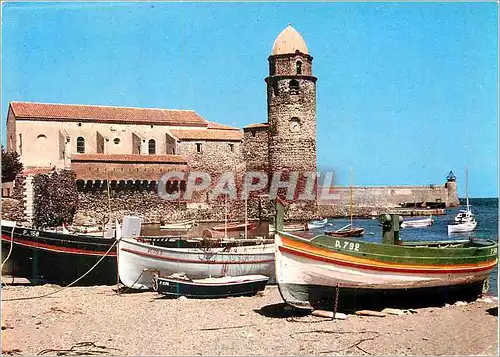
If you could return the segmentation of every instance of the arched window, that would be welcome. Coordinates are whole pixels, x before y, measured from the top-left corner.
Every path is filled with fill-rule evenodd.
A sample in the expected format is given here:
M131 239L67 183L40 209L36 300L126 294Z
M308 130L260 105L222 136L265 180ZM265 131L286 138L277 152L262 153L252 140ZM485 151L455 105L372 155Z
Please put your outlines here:
M37 140L39 141L43 141L47 138L45 134L40 134L37 136Z
M299 94L299 85L298 81L294 80L291 80L289 84L290 94L295 95Z
M150 139L148 143L149 154L155 154L156 152L156 144L154 139Z
M78 137L77 140L77 153L85 153L85 139L82 137Z
M298 74L302 74L302 63L301 61L297 61L296 64L296 73Z

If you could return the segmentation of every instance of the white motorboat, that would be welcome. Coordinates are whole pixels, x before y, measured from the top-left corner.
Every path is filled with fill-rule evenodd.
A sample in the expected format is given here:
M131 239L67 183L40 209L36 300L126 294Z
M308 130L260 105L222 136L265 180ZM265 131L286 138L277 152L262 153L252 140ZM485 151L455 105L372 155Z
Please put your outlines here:
M434 223L434 221L431 216L426 218L405 221L401 224L401 228L419 228L423 227L430 226Z
M323 228L328 224L328 220L329 219L325 218L321 220L316 220L312 221L309 223L307 223L307 227L309 230Z
M467 221L467 222L450 225L448 225L448 233L462 233L469 232L473 231L476 227L477 225L477 221L473 220L471 221Z

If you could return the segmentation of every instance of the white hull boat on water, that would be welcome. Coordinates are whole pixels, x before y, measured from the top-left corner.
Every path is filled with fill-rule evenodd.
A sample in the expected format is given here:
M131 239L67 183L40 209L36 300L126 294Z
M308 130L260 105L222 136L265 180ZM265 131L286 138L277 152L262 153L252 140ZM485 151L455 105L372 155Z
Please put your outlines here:
M191 279L217 278L226 276L263 275L274 278L274 244L262 244L258 245L211 248L168 248L141 243L132 238L122 238L118 244L118 269L121 282L128 287L136 289L148 289L152 287L151 282L155 272L161 276L166 276L176 273L183 273Z
M323 218L325 219L313 221L307 224L307 226L309 230L323 228L328 224L328 220L327 218Z
M402 225L401 223L401 228L418 228L430 226L434 223L434 221L431 216L427 218L417 219L413 220L403 221Z
M472 212L471 207L469 203L468 190L468 171L467 166L465 171L466 175L466 210L460 210L455 218L455 222L458 222L452 225L448 225L448 234L453 233L464 233L473 231L477 227L477 222Z
M473 231L476 227L478 223L474 220L468 222L460 223L452 225L448 225L448 233L464 233Z

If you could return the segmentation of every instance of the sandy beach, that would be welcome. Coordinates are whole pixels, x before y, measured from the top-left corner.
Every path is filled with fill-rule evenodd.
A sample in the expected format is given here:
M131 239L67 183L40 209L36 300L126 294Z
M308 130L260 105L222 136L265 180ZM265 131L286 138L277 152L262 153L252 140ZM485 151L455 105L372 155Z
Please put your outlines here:
M332 320L310 315L302 316L285 309L276 286L268 286L259 296L209 300L161 298L154 292L116 294L113 286L90 287L72 287L45 298L2 302L2 354L21 355L90 355L94 354L107 355L490 355L496 355L498 346L498 300L492 297L463 305L423 308L397 316L374 317L351 315L345 320ZM42 286L8 286L2 288L2 299L38 296L57 290L59 286L46 284Z

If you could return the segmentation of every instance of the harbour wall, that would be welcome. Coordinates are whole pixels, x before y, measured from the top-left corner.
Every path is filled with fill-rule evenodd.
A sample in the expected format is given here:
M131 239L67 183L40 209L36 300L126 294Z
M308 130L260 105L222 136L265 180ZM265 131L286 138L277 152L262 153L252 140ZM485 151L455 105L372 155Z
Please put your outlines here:
M351 188L347 187L335 187L330 191L336 198L329 200L318 199L318 215L325 217L340 217L350 215L352 201L352 210L354 216L372 216L389 211L394 211L403 207L414 208L418 210L429 208L442 208L455 207L459 205L456 182L449 181L442 185L412 186L355 186ZM352 199L351 201L350 197L352 191Z
M80 225L95 225L107 220L121 219L125 215L135 215L141 217L145 223L160 223L161 220L170 221L193 219L200 221L224 221L227 207L228 220L245 220L245 205L242 200L228 201L227 205L222 198L212 202L202 198L196 202L170 201L160 198L154 187L123 187L109 191L102 185L94 185L89 188L78 188L74 186L78 191L78 205L73 223ZM365 217L387 212L401 212L404 205L422 210L428 207L454 207L459 205L455 182L448 182L442 185L414 186L392 186L352 187L352 211L354 216ZM320 217L346 217L350 215L351 208L350 199L351 187L334 187L330 192L336 197L331 200L318 199L315 212L311 213L301 209L300 203L292 204L287 210L285 218L289 220L304 220ZM22 214L28 212L26 192L22 193L22 188L26 186L22 180L17 180L14 190L15 194L9 199L3 199L2 218L20 221L27 220ZM270 220L274 214L274 206L265 195L249 198L247 206L248 218L252 220ZM417 214L409 209L408 214Z

